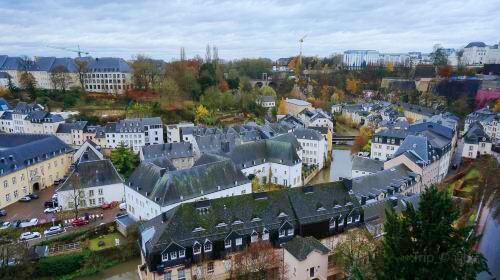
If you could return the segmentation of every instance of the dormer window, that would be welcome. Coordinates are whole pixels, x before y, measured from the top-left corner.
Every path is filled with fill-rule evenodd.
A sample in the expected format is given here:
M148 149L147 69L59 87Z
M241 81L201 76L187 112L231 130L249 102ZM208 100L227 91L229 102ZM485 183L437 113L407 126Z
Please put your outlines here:
M265 227L262 234L262 240L269 240L269 232Z
M212 243L208 240L206 240L204 246L204 252L211 252L212 250Z
M360 220L360 215L357 215L355 219L355 222L359 222Z
M343 226L344 224L344 218L343 217L339 217L339 221L338 224L339 226Z
M236 225L244 223L240 220L236 220L231 224Z
M292 228L290 229L288 229L287 234L289 236L293 236L294 234L294 229Z
M333 218L331 220L330 218L329 224L329 228L331 229L335 229L336 224L336 220Z
M232 243L230 239L226 239L225 242L225 248L230 248L232 244Z
M286 235L286 230L285 229L281 229L279 232L279 237L282 238L280 237L285 237Z
M353 219L352 216L349 216L347 219L347 224L351 224Z
M251 243L257 242L258 240L258 233L254 230L251 235Z
M185 250L180 250L179 253L179 258L181 258L185 257Z
M177 259L177 252L175 251L171 252L170 253L170 259L173 260Z
M237 237L235 241L236 245L237 246L242 245L242 238L240 237L238 239Z
M220 223L215 226L218 227L223 227L227 226L227 224L223 222Z
M194 242L196 243L193 246L193 254L196 255L201 254L201 246L198 242Z
M202 227L197 227L193 229L193 232L198 232L206 230Z
M278 216L280 218L289 216L285 213L283 212L282 212L280 212Z
M253 222L257 222L261 221L261 218L257 217L254 217L254 219L253 217L251 221Z

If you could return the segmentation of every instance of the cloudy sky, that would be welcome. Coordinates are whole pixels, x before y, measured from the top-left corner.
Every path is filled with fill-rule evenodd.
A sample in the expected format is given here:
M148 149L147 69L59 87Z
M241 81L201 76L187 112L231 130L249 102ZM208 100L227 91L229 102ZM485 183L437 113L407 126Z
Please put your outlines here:
M179 56L179 48L184 45L188 58L197 54L204 55L206 44L218 45L219 57L229 59L244 57L265 57L276 58L296 55L299 50L298 39L307 34L304 44L304 55L328 56L349 49L373 49L385 52L430 51L433 45L439 43L446 47L460 47L471 41L482 41L491 44L500 42L500 6L498 0L413 0L409 1L375 0L287 0L259 1L255 0L211 1L181 0L148 1L122 0L115 1L95 0L72 1L68 0L0 0L0 54L15 55L35 55L74 56L73 53L50 48L48 46L73 48L79 45L93 56L119 56L128 59L139 53L168 60Z

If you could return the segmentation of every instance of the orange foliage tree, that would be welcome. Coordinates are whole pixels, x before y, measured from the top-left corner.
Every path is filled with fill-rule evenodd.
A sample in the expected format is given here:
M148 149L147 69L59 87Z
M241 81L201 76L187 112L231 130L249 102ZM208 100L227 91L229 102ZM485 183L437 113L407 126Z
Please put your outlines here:
M359 88L359 80L358 80L354 78L348 78L346 81L346 90L353 94L356 94L358 92Z
M218 85L218 87L221 92L225 92L229 91L229 86L226 80L221 80Z

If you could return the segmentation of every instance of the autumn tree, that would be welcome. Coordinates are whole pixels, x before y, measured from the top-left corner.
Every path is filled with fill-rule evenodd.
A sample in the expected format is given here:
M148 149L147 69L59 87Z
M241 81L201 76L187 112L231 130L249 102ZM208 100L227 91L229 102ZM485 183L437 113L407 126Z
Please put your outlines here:
M360 84L359 80L358 80L354 78L347 78L346 83L346 90L352 94L354 94L358 93L359 89L359 84Z
M226 92L230 89L228 84L226 80L221 80L218 85L218 89L222 92Z
M375 275L374 267L372 266L370 261L375 255L377 248L377 243L366 229L354 229L347 232L333 251L333 255L336 265L341 269L342 269L347 279L373 279Z
M285 115L287 114L286 103L285 99L282 98L279 102L279 104L277 112L278 115Z
M368 144L373 134L373 130L366 126L364 126L360 128L360 132L358 136L355 137L353 145L351 148L351 152L353 153L357 153L361 151L369 151L370 148Z
M243 93L247 94L251 92L253 88L249 78L247 77L243 77L239 79L239 88L241 93Z
M159 81L161 76L164 72L164 63L159 60L154 60L144 55L137 55L137 56L131 65L132 70L132 77L134 86L136 89L148 91L150 88L154 88Z
M58 65L51 70L50 75L51 84L55 90L60 90L64 93L65 93L67 88L71 85L72 82L72 78L67 68L63 65Z
M334 92L331 98L331 101L336 104L341 103L345 101L345 95L344 91L335 87L334 88Z
M260 240L251 244L244 250L234 254L230 272L230 279L286 279L287 270L282 258L282 255L279 249L275 249L269 241Z
M388 63L386 64L385 65L385 70L390 73L394 72L394 64L392 63Z
M26 71L27 72L22 72L20 75L19 83L22 89L26 91L30 94L31 98L34 99L36 94L36 87L37 83L35 78L31 73Z
M274 89L266 84L259 89L259 93L262 95L267 96L272 96L276 97L276 93Z
M439 66L438 71L439 76L445 78L449 78L451 76L453 68L449 65L441 65L443 66Z
M448 56L446 52L443 48L437 48L435 51L430 54L430 58L434 66L443 66L448 64Z
M177 84L174 79L170 78L166 78L166 79L162 81L157 85L155 89L160 95L160 101L162 104L167 103L172 103L176 102L179 95L180 90L178 85Z

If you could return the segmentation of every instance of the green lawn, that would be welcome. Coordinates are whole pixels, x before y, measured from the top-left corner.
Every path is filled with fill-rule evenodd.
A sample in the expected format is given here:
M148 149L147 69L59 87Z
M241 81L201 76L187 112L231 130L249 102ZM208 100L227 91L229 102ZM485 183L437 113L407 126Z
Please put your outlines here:
M111 234L103 235L103 236L93 239L92 238L89 242L89 249L93 251L96 251L108 248L116 246L115 245L115 239L120 239L120 244L123 244L124 241L122 239L119 233L113 233ZM106 245L99 247L98 245L100 241L104 241Z
M476 169L471 169L466 175L464 178L464 180L470 180L479 178L480 174L480 171Z

